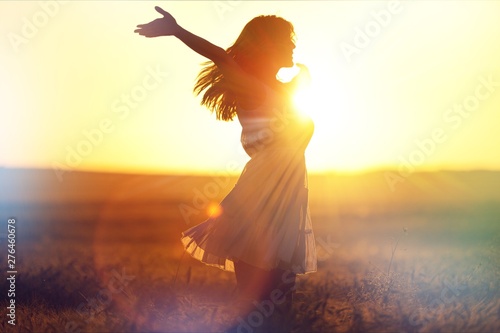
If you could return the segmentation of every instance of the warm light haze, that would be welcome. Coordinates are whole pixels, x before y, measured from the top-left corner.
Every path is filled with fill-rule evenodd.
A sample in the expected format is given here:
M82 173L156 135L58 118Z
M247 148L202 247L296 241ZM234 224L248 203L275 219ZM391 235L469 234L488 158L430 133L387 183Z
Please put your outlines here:
M145 38L133 33L137 24L148 22L160 16L153 8L158 5L172 13L181 26L224 48L230 46L249 19L262 14L276 14L294 23L297 39L294 60L308 66L312 77L311 86L296 95L296 104L315 121L315 133L306 152L308 169L311 173L337 171L352 172L392 168L413 168L417 170L459 169L500 169L500 20L500 1L419 2L391 1L166 1L162 2L122 1L66 1L1 1L0 8L1 53L0 98L1 122L0 165L9 168L52 168L61 175L66 170L151 173L239 173L248 159L239 142L241 127L237 120L229 123L217 121L192 93L195 78L205 60L173 37Z

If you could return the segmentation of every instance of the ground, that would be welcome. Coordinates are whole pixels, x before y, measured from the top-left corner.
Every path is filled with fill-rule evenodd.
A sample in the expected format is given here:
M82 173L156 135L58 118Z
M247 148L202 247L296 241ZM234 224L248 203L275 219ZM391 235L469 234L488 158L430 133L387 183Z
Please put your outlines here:
M9 195L2 197L2 232L4 236L8 217L16 218L16 326L10 325L4 315L0 325L1 332L222 332L235 325L240 332L258 332L261 328L260 319L276 309L257 305L245 316L238 315L232 301L235 284L234 274L201 264L182 252L180 232L206 218L209 202L218 202L227 192L236 179L219 179L220 189L216 194L205 192L206 185L215 181L210 177L119 175L72 173L61 183L48 171L11 171L8 178L5 170L2 176ZM387 185L382 173L362 176L330 176L326 178L310 177L311 211L318 250L318 272L299 276L296 297L289 323L291 332L499 332L500 296L499 280L500 254L500 202L495 185L500 179L496 173L456 173L412 175L393 192ZM4 279L0 285L3 294L7 294L9 282ZM0 305L5 310L10 300L2 299ZM2 237L2 251L6 254L6 237Z

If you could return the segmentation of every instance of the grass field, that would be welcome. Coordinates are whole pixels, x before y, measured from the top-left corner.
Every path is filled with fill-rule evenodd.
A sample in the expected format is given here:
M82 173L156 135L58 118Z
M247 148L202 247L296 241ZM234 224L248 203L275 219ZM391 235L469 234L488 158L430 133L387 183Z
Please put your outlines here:
M2 296L0 304L3 310L0 332L221 332L244 321L248 326L240 326L240 332L259 331L258 318L266 314L256 306L251 317L239 317L231 300L235 286L234 275L202 264L183 254L180 239L180 232L204 220L212 203L216 203L230 190L236 179L222 176L211 177L125 175L69 172L60 183L50 170L0 170L3 191L0 195L1 249L5 267L7 256L7 219L16 218L16 241L15 326L9 324L6 314L9 298ZM298 277L298 298L293 307L291 332L500 332L500 190L500 172L461 172L418 173L411 175L391 190L381 172L359 175L310 176L310 204L319 257L318 272ZM7 295L10 284L5 278L0 282L2 295Z

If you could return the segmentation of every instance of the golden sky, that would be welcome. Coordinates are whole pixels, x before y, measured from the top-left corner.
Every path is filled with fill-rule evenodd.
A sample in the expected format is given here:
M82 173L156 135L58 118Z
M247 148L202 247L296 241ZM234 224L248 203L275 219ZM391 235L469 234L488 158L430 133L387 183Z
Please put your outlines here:
M0 88L0 166L113 171L122 172L199 173L242 169L248 158L239 144L240 126L238 121L228 123L216 121L215 116L201 106L191 90L203 59L173 37L148 39L133 33L135 26L159 17L153 6L159 5L174 15L183 27L227 49L250 19L260 14L276 14L294 23L298 39L294 59L309 66L313 81L312 88L296 102L315 120L315 133L306 153L309 172L334 171L359 171L395 167L422 170L453 169L500 169L500 20L500 1L480 1L407 2L401 1L289 1L166 1L162 2L124 1L31 2L1 1L0 6L1 61Z

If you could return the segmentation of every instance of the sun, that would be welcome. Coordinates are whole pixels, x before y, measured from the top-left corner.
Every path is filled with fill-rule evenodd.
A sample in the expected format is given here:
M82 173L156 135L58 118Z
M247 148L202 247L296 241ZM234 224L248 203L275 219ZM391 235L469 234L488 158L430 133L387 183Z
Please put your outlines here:
M292 98L293 98L292 102L296 110L301 114L305 114L306 106L306 101L310 98L309 83L304 81L306 80L298 79L302 76L300 74L301 69L295 64L292 68L283 68L279 71L277 75L277 79L282 82L287 83L291 82L293 80L299 80L298 87L295 91Z
M310 87L302 87L296 91L293 97L293 103L295 107L299 113L306 114L310 116L314 116L312 114L316 108L321 105L318 101L319 94L315 93Z
M332 113L325 112L329 107L329 103L328 99L331 98L332 92L327 89L332 86L331 82L326 82L325 78L315 74L321 71L315 66L311 67L302 65L295 65L294 67L288 68L283 68L279 71L277 76L278 80L287 83L294 79L296 87L293 94L292 101L295 111L301 115L310 117L315 122L327 123L332 121Z
M325 85L319 80L324 81L322 78L314 77L311 78L312 74L308 73L308 74L301 73L301 69L297 66L280 70L277 77L284 82L289 82L292 80L297 80L297 86L292 98L293 98L293 104L297 112L303 115L307 115L316 120L323 121L328 119L320 119L325 115L320 110L324 110L328 103L327 99L330 94L324 89Z
M364 141L370 136L369 129L362 126L366 123L361 117L361 113L356 111L350 103L353 99L353 92L341 84L343 79L340 75L333 75L333 71L326 61L310 61L311 65L308 65L311 79L300 82L293 96L293 103L298 114L312 119L314 126L314 134L307 150L309 163L315 171L321 172L336 168L350 171L360 169L365 165L364 154L357 153L367 148L359 146ZM299 72L300 68L290 68L279 72L279 79L285 82L292 80Z

